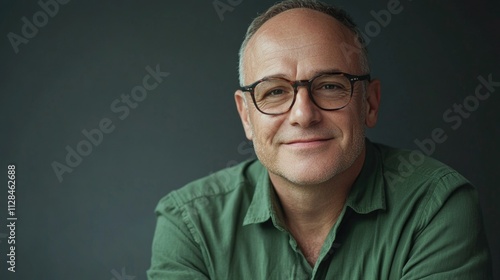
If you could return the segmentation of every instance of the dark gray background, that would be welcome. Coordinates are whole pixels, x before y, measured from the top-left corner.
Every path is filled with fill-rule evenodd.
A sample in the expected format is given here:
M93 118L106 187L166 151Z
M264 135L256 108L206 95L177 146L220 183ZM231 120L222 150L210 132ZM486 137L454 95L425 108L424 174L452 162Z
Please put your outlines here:
M150 248L155 224L154 207L162 196L190 181L252 156L234 106L233 93L237 85L237 51L249 21L275 1L231 1L236 6L219 17L211 1L72 1L59 7L58 13L26 44L21 44L16 55L7 37L9 31L21 35L22 16L32 20L33 14L41 9L36 1L10 1L0 3L0 70L1 116L0 169L6 176L8 163L17 165L17 183L16 274L9 273L10 279L126 279L129 275L143 280L150 261ZM382 80L383 91L379 125L368 133L372 140L404 148L418 149L413 140L429 138L433 129L442 128L449 138L437 147L432 156L452 166L472 181L478 188L497 279L500 279L500 232L498 198L500 194L497 177L500 171L498 141L500 137L498 108L500 87L454 130L443 118L444 112L474 93L480 75L500 82L499 59L500 10L498 1L417 1L401 0L402 12L392 16L390 23L371 39L369 46L373 76ZM71 172L63 175L63 181L59 182L51 166L53 160L64 164L67 144L74 148L84 137L80 131L96 128L103 117L111 119L116 128ZM111 102L141 83L148 65L154 68L157 64L170 75L121 121L110 109ZM348 10L362 29L375 18L369 12L386 9L388 1L340 1L332 1ZM5 279L7 246L5 236L7 178L2 176L0 195L0 278Z

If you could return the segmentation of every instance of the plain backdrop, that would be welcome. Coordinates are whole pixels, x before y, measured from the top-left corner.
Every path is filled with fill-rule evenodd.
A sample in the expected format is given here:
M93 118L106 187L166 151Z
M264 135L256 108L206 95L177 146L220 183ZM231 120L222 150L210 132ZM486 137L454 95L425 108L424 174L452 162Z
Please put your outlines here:
M253 18L272 4L274 0L258 1L78 1L74 0L58 6L58 10L45 18L39 2L7 0L0 3L0 110L1 114L0 169L5 175L0 183L0 279L129 279L143 279L150 262L151 243L155 226L154 208L161 197L191 181L252 157L251 145L245 138L234 104L233 94L237 86L237 52L247 27ZM458 170L477 187L495 268L496 278L500 280L500 231L499 184L499 87L486 99L475 102L474 95L480 76L500 82L499 58L500 10L498 1L400 0L400 12L378 23L376 15L396 0L358 1L330 1L348 10L360 28L368 34L372 76L382 81L382 103L378 126L368 132L370 140L408 149L418 149L415 141L430 138L434 129L442 129L448 138L437 145L431 155ZM16 273L7 273L7 164L16 164ZM130 95L148 73L147 66L171 73L126 112L121 95ZM82 132L95 130L104 119L115 128L90 150L83 144L86 138ZM53 168L54 161L65 165L68 151L79 147L86 155L58 180ZM25 28L30 39L23 36L23 17L33 24L33 16L40 27L36 33ZM463 115L453 112L454 104L464 104L464 99L471 110ZM13 46L8 35L25 38ZM451 108L454 122L442 117Z

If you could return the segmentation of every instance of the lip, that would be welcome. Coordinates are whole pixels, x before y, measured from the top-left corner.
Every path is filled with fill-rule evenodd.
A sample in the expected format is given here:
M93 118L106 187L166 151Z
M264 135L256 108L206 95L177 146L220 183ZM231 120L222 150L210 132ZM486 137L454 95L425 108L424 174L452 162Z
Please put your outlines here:
M333 138L312 138L310 139L299 139L286 142L285 145L290 147L303 148L312 148L321 146L325 144L330 140Z

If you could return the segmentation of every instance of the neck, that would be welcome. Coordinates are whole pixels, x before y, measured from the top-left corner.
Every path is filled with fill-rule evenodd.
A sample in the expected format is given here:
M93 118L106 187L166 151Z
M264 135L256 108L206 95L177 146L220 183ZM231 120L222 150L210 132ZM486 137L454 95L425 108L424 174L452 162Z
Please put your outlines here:
M294 237L299 240L302 235L305 238L309 236L322 237L326 238L326 236L337 220L344 207L346 199L353 184L360 172L364 162L365 156L365 149L351 166L326 182L315 185L297 185L273 174L270 174L270 178L273 183L276 193L282 206L284 222Z

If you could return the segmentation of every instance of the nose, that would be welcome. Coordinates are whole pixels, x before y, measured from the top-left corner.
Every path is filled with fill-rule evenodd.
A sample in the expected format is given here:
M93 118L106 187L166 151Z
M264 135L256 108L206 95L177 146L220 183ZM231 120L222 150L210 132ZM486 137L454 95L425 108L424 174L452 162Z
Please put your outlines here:
M320 122L321 118L321 109L316 106L311 99L308 93L307 86L301 86L297 87L297 91L295 101L291 109L290 108L289 120L290 124L295 126L308 127Z

